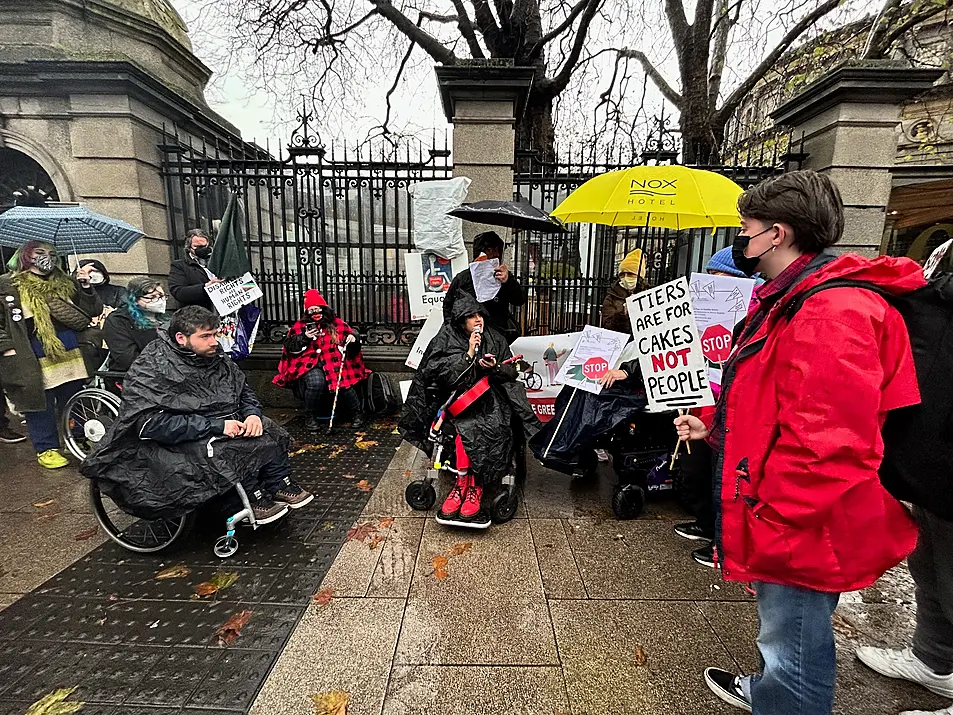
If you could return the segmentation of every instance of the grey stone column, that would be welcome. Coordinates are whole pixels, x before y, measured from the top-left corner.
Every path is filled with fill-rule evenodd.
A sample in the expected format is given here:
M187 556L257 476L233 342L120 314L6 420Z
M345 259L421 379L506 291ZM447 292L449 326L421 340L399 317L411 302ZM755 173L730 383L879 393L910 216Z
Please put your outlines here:
M453 126L453 149L454 176L465 176L472 179L467 201L512 200L515 153L515 126L522 116L535 71L532 67L501 66L487 61L470 61L465 64L435 67L444 109L448 120ZM469 252L472 248L473 237L480 231L494 229L509 243L509 230L464 221L464 237Z
M891 190L891 173L896 158L900 107L904 101L930 88L943 73L938 70L915 69L894 61L870 61L844 64L809 85L798 95L776 109L771 115L776 124L791 127L796 141L803 133L803 152L808 155L803 167L829 174L841 191L845 207L845 233L839 248L871 256L880 255L885 225L886 210Z

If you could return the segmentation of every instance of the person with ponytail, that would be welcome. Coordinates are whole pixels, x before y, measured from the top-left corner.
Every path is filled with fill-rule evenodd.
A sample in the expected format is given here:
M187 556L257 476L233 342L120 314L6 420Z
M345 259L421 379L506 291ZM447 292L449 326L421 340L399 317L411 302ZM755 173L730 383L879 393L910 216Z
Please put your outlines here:
M65 467L69 462L59 450L60 440L57 427L59 410L81 388L90 374L80 347L86 343L81 336L88 328L92 318L103 311L102 301L91 287L88 267L80 268L74 278L60 270L56 247L40 241L27 241L8 262L10 273L0 276L0 365L6 394L19 412L25 413L29 435L41 466L50 469Z
M146 346L158 337L157 329L164 323L167 301L166 295L160 282L147 276L138 276L130 279L122 304L107 317L103 329L103 333L110 355L110 369L119 372L126 372Z
M304 295L305 315L292 326L285 340L277 376L272 380L275 385L292 389L296 397L304 401L309 416L308 427L315 430L318 426L317 415L325 398L340 388L338 403L352 419L352 424L358 428L366 422L359 396L353 388L370 374L364 364L358 339L351 327L334 313L318 290L309 288Z

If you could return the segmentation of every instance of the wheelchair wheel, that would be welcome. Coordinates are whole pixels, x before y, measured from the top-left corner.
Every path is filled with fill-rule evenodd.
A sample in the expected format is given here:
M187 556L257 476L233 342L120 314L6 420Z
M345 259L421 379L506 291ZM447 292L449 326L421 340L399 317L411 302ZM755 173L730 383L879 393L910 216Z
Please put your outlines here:
M139 553L154 553L167 548L182 538L191 530L196 516L192 513L173 519L145 520L126 514L107 496L101 493L98 484L94 479L90 481L90 499L96 518L108 537L124 548Z
M534 372L527 375L526 381L526 385L529 390L540 390L542 387L542 377L537 373Z
M432 484L422 480L419 480L409 483L405 490L405 498L408 505L413 509L419 511L426 511L432 508L436 501L436 492Z
M627 484L615 489L612 499L612 508L616 517L621 520L628 520L636 518L641 514L644 508L646 498L644 489L640 486L633 484Z
M99 388L86 388L76 393L65 405L62 417L62 431L68 451L78 460L84 460L93 446L103 438L109 428L118 416L120 401L116 395Z
M502 489L494 498L491 504L490 513L493 522L497 524L505 523L511 520L515 515L518 504L518 497L515 490L512 492L506 489Z

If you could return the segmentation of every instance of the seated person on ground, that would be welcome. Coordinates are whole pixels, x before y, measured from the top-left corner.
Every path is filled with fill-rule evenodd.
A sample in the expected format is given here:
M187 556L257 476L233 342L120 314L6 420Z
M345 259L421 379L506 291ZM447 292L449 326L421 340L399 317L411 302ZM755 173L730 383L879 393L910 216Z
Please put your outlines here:
M215 337L221 318L200 306L189 306L174 313L169 329L148 345L133 363L124 381L120 414L94 452L85 460L80 471L86 477L98 480L99 489L129 513L147 519L176 518L241 484L248 494L256 521L265 525L310 502L314 497L290 480L289 434L262 413L261 405L238 366L221 352Z
M528 438L539 430L540 423L528 402L523 385L516 380L516 366L501 364L513 355L503 334L490 325L483 308L468 293L461 293L455 301L453 318L446 321L425 352L408 395L398 427L404 439L430 454L433 447L428 438L430 428L438 410L453 392L458 397L485 377L489 378L489 389L458 415L447 419L456 431L456 468L467 472L460 476L444 502L437 519L442 524L489 525L490 517L480 506L484 487L496 483L509 472L514 448L514 423L518 423Z
M137 276L130 280L121 305L106 318L103 328L103 334L110 356L109 369L119 372L126 372L146 346L158 337L157 330L166 318L166 295L159 281L145 276Z
M626 305L626 301L628 297L644 290L648 287L645 277L647 267L643 259L642 249L634 249L620 262L618 279L611 286L603 303L601 314L601 327L606 329L631 335L631 325Z
M360 399L354 388L370 374L364 364L359 342L352 328L334 313L318 290L312 289L305 292L304 303L305 315L292 326L285 340L277 375L273 380L274 385L291 388L297 398L303 400L309 416L308 428L315 429L318 425L317 420L328 395L333 396L339 385L338 405L350 416L355 427L361 427L366 423Z

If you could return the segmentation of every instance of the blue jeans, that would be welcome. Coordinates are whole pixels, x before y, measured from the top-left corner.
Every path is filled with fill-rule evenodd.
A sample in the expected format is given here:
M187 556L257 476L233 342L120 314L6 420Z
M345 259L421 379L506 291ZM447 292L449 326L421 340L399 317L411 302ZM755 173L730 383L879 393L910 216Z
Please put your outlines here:
M763 664L762 673L744 677L741 683L742 689L752 706L753 715L830 715L833 706L836 670L835 644L831 619L841 594L824 593L796 587L756 582L754 587L757 594L760 629L757 641Z
M60 449L60 440L58 430L59 417L67 401L83 387L83 382L78 380L65 383L57 387L46 390L46 410L42 412L29 412L25 413L29 437L37 454L54 449Z

